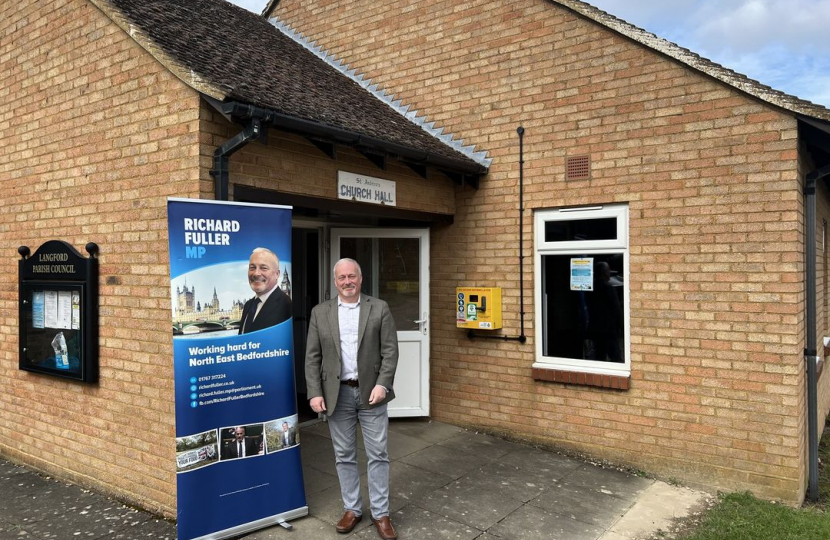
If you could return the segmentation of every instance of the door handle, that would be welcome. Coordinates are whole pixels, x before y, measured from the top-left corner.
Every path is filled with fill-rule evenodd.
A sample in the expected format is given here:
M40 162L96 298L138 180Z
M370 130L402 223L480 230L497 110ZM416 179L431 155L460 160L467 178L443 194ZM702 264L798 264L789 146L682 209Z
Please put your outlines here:
M421 325L421 330L424 335L427 335L427 331L428 313L424 312L422 316L422 319L413 321L414 322L420 325Z

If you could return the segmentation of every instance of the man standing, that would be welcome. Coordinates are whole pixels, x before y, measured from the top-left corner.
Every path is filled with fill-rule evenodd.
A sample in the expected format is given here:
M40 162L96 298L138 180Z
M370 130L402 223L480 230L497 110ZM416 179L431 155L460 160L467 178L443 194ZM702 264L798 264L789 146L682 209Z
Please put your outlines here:
M292 315L292 305L291 300L277 285L280 274L278 257L270 250L260 247L253 250L249 261L248 276L249 284L256 296L244 304L240 323L239 334L244 334L267 328L288 320Z
M226 454L222 459L232 459L253 456L259 454L259 445L253 440L246 438L246 429L242 426L237 426L234 431L234 439L226 444Z
M283 422L282 426L283 430L281 437L281 444L283 448L287 448L296 444L295 431L288 426L290 425L286 422Z
M361 425L368 462L368 478L371 516L379 535L385 540L395 540L397 536L389 517L389 463L387 447L388 423L387 402L394 398L392 387L398 359L397 335L393 318L386 302L361 293L362 277L360 266L353 259L342 259L334 265L334 280L338 296L315 307L311 312L306 355L306 375L310 405L314 412L327 414L345 512L335 529L341 533L349 533L362 518L362 508L357 461L357 423Z

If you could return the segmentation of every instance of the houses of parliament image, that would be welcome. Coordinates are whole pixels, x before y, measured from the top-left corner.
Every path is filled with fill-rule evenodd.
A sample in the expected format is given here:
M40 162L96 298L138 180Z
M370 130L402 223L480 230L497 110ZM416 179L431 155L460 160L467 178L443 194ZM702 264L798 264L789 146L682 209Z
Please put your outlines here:
M243 307L248 297L236 299L228 306L221 306L216 287L214 287L212 296L209 300L201 301L197 299L196 285L189 286L185 282L184 286L177 286L174 297L175 307L172 320L172 330L174 335L188 335L227 330L235 330L239 328ZM279 287L287 296L292 297L291 284L288 272L284 267Z

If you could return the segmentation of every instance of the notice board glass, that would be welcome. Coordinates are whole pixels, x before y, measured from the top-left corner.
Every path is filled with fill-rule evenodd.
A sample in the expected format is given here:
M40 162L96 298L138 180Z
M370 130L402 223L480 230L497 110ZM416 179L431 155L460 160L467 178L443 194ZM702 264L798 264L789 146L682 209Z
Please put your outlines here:
M84 343L81 327L84 305L83 298L85 285L79 284L41 282L36 284L24 284L24 317L20 324L25 326L24 331L26 338L22 351L21 360L24 369L43 371L73 378L83 379L82 355Z
M89 244L87 249L93 257L85 258L66 242L52 240L45 243L31 257L28 247L22 246L17 250L21 253L19 291L19 369L37 372L85 382L96 382L98 369L97 268L97 245Z

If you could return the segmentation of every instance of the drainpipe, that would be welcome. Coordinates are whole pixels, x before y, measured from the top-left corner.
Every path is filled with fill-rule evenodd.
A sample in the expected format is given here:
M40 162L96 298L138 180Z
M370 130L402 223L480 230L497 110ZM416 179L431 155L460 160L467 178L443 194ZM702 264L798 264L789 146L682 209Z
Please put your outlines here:
M816 182L830 174L830 165L806 174L805 192L806 245L806 291L807 297L805 318L806 322L806 341L804 351L804 356L807 369L808 456L808 499L812 502L817 501L819 496L818 483L818 445L819 441L817 421L817 392L816 306Z
M214 169L209 172L214 177L215 183L215 199L227 201L229 196L229 157L252 140L258 140L262 135L262 119L258 117L252 117L247 120L243 130L236 135L229 139L215 150L214 155Z
M517 129L517 133L519 137L519 232L518 243L519 247L520 301L520 308L521 330L520 335L516 336L490 335L477 334L473 330L469 330L467 335L469 339L478 338L484 338L497 339L507 341L517 341L522 344L526 343L527 337L525 333L524 289L524 266L523 243L523 225L524 215L523 192L523 167L524 163L523 154L523 137L525 130L520 125Z

